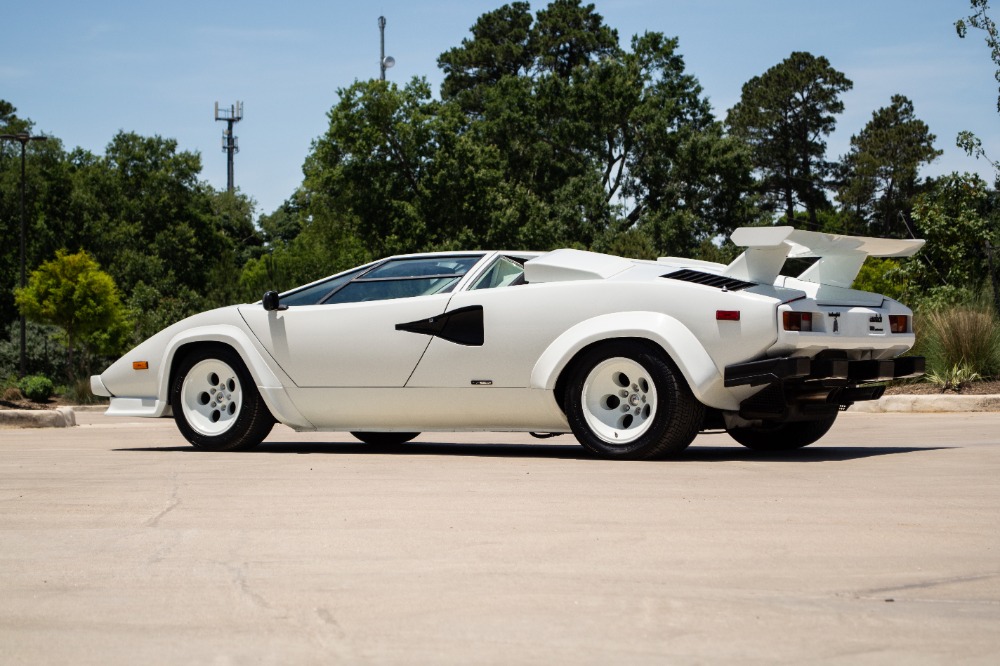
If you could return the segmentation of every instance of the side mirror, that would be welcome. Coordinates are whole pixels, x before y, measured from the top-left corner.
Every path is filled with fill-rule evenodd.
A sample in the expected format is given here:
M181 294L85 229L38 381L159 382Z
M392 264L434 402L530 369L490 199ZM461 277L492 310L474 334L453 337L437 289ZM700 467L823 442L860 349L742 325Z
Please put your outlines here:
M279 293L275 291L268 291L264 293L262 300L263 308L267 311L283 311L288 309L288 305L281 305L280 300Z

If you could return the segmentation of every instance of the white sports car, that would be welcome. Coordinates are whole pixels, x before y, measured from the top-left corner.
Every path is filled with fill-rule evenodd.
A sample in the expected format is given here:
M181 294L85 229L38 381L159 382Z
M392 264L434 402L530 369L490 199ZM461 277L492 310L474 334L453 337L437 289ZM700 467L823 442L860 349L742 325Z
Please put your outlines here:
M93 393L111 398L107 415L173 417L182 434L196 447L214 451L257 446L278 421L298 431L348 431L368 443L403 443L423 431L492 430L552 434L570 432L588 449L609 458L645 458L683 451L701 429L723 428L742 445L762 450L786 450L805 446L825 435L840 411L856 401L877 399L885 388L876 382L922 374L924 359L900 356L914 345L911 310L885 296L849 289L866 256L902 257L914 254L924 241L876 239L768 227L737 229L731 239L747 250L729 265L674 258L645 261L568 249L546 252L450 252L397 256L368 264L281 294L269 291L259 303L226 307L192 316L154 335L91 380ZM779 275L787 257L819 258L797 278Z

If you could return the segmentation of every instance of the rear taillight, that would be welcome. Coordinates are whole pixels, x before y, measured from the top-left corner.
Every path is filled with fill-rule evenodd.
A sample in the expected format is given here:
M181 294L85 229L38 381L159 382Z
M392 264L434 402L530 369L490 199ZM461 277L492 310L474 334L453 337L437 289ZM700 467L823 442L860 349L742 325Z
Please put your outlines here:
M909 316L905 315L888 315L890 333L907 333L909 330Z
M788 331L811 332L812 330L813 313L807 312L783 312L783 324L784 330Z

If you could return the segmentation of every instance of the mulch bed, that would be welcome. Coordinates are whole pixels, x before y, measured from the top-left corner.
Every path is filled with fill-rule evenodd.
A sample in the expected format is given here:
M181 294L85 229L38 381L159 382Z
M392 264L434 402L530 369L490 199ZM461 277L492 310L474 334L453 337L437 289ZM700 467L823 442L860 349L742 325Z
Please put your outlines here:
M962 386L957 392L949 388L946 392L941 385L926 382L904 383L899 383L888 386L885 394L913 394L922 395L945 394L980 395L993 395L1000 394L1000 381L995 380L974 381Z

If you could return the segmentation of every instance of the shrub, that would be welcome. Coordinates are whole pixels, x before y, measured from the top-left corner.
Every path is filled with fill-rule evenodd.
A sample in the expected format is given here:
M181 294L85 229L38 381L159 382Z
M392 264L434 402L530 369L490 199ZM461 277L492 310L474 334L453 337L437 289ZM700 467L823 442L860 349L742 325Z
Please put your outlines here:
M21 392L17 387L6 387L0 394L0 400L7 402L18 402L24 399L24 397Z
M40 375L32 375L22 378L18 383L18 387L23 395L30 400L37 402L46 402L54 394L54 385L47 377Z
M927 358L929 373L942 377L954 376L957 369L965 376L995 377L1000 373L1000 326L991 310L980 307L960 306L939 310L931 311L923 315L919 333L926 337L921 346Z
M71 385L67 389L65 396L71 400L75 405L87 405L105 402L105 400L94 395L91 390L89 377L86 379L78 379Z
M981 379L981 375L964 366L954 366L949 371L942 373L936 370L932 371L927 377L931 382L941 386L943 391L951 390L956 392L960 392L964 386L970 383Z

